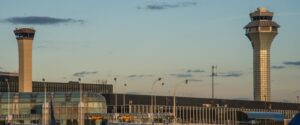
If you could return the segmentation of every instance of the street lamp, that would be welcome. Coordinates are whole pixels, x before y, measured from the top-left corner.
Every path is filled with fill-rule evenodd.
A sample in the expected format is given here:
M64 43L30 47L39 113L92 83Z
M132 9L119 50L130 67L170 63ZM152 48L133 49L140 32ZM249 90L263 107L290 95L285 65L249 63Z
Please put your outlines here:
M82 89L81 78L78 78L78 81L80 89L80 101L79 105L80 109L80 125L83 125L83 115L82 112L83 114L82 107L83 107L82 100Z
M123 113L125 113L126 110L125 110L126 109L126 103L125 103L126 102L125 91L124 91L124 93L123 93ZM127 84L125 82L124 87L126 88L127 87ZM125 90L125 89L124 90Z
M299 96L297 96L297 103L299 106ZM298 109L299 111L299 107L298 105Z
M267 99L267 97L268 96L264 95L265 103L265 111L267 108L267 101L266 103Z
M92 117L90 116L88 117L89 121L89 125L91 125Z
M115 93L114 91L115 95L115 100L114 113L117 113L117 78L115 76L114 80L115 84Z
M153 105L153 97L154 89L153 91L154 87L154 86L157 82L162 80L162 79L160 76L159 78L155 80L152 84L151 89L152 94L151 95L151 110L152 120L151 118L153 124L153 114L154 110Z
M214 99L214 77L216 76L215 69L218 67L214 65L212 67L212 99Z
M174 89L173 98L173 118L174 116L173 124L175 125L176 123L176 118L177 120L176 115L176 93L178 86L179 88L180 83L176 84L176 85ZM188 80L185 80L185 84L188 84Z
M10 88L9 84L8 79L5 79L5 81L7 84L7 95L8 93L7 98L8 96L7 101L8 101L7 104L8 113L7 118L8 123L10 124L10 119L11 121L12 117L10 114Z
M47 95L46 91L47 92L46 86L45 79L46 78L42 78L42 80L44 87L44 124L47 125L46 116L46 103L47 99L46 101Z
M156 107L157 109L157 103L156 94L154 97L154 108L155 106L154 110L155 108L155 114L157 112ZM163 81L161 85L164 86L165 84Z

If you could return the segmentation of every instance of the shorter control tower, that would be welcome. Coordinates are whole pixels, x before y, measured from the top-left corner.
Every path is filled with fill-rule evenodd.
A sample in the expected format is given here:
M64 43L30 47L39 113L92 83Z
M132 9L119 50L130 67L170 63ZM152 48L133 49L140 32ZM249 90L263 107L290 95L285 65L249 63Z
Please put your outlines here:
M17 41L18 45L19 59L19 92L32 92L32 43L34 38L35 32L35 30L30 28L22 28L20 29L15 29L14 31Z
M273 15L273 13L268 11L266 8L260 7L262 8L258 8L255 12L250 13L251 22L247 24L244 28L246 29L246 35L249 39L251 42L253 50L253 65L254 95L254 100L257 101L270 101L271 99L270 73L270 50L272 42L275 37L278 33L277 29L280 27L276 22L272 21Z

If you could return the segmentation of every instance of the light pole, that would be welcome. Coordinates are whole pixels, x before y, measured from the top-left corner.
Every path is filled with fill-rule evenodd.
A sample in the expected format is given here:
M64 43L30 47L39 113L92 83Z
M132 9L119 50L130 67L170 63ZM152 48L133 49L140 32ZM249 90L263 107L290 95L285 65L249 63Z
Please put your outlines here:
M153 104L153 97L154 89L153 91L154 87L154 86L157 82L162 80L162 79L160 76L159 78L155 80L152 84L151 89L152 94L151 95L151 112L152 118L151 119L153 124L154 119L153 116L154 111Z
M115 93L114 91L115 95L115 100L114 113L117 113L117 78L115 76L114 80L115 84Z
M300 104L299 100L299 96L297 96L297 104L299 105ZM298 106L298 110L300 110L300 106Z
M89 125L91 125L91 120L92 120L91 116L88 117L89 121Z
M46 91L47 92L46 86L45 79L46 78L42 78L42 80L44 87L44 124L47 125L46 114L46 103L47 99L46 101L47 95Z
M267 99L267 97L268 96L264 95L265 103L265 113L267 110L267 101L266 103ZM267 121L265 119L264 121L265 125L267 125Z
M212 68L212 99L214 99L214 77L216 76L215 69L218 67L213 65Z
M10 114L10 88L9 84L8 79L5 79L5 80L7 84L7 95L8 93L7 98L8 96L7 101L8 99L7 106L8 112L7 119L9 125L10 123L10 121L12 118Z
M265 102L264 100L265 104L265 111L267 108L267 101L266 103L267 99L267 96L265 94L264 96Z
M173 118L174 116L173 124L175 125L176 123L176 118L177 120L176 115L176 93L178 86L179 88L180 83L176 84L176 85L174 89L173 98ZM185 84L188 84L188 80L185 80Z
M81 78L78 78L78 81L80 89L80 101L79 105L80 109L80 125L83 125L83 115L82 112L83 114L82 109L83 106L82 101L82 89Z
M125 97L126 95L125 95L125 91L124 91L124 93L123 93L123 113L125 113L127 111L125 110L126 109L126 97ZM127 87L127 84L125 83L124 86L126 88ZM124 90L125 90L125 89Z
M155 111L155 115L157 112L157 108L156 110L157 106L157 102L156 95L154 97L154 105L155 109L154 107ZM161 85L164 86L165 84L163 81Z

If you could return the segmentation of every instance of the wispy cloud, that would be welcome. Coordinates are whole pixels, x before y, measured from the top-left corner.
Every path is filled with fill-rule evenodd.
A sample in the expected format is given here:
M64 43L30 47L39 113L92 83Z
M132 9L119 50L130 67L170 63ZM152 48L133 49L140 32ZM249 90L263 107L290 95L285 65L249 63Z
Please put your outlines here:
M287 65L296 66L300 66L300 61L285 61L287 62L283 62L283 64Z
M135 74L127 76L130 78L141 77L151 77L155 76L151 74L145 75L136 75Z
M40 45L35 48L40 49L47 48L47 46L41 45Z
M198 79L188 79L188 81L193 82L202 82L204 80Z
M132 77L137 77L139 76L137 75L129 75L128 77L134 78ZM143 77L144 76L140 76L138 77Z
M243 74L240 72L222 72L218 74L217 75L217 76L224 77L241 77Z
M87 75L93 75L99 73L96 71L84 71L80 72L77 72L73 74L73 76L78 77L85 77Z
M200 73L205 72L205 70L197 69L191 70L193 69L188 69L187 72L190 73Z
M138 9L142 9L157 10L161 10L175 8L183 7L196 6L197 4L197 2L182 2L173 4L168 3L152 4L148 5L145 7L137 7Z
M283 69L287 67L284 66L271 66L272 69Z
M181 78L193 77L193 75L188 73L180 73L176 74L170 74L168 75L173 76Z
M84 23L84 20L79 19L65 18L46 17L40 16L27 16L25 17L11 17L6 19L5 18L3 22L7 22L13 24L25 24L29 25L27 24L34 25L51 25L65 23Z

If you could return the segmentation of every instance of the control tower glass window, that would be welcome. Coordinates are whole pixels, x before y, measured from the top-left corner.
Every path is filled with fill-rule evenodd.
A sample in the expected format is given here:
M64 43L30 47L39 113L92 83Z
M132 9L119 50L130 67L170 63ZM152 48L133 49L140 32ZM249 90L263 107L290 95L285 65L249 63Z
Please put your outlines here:
M253 21L260 20L272 20L272 16L256 16L252 17Z
M34 33L17 33L15 34L17 39L22 38L34 38Z

